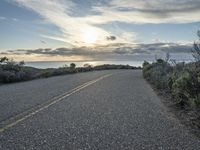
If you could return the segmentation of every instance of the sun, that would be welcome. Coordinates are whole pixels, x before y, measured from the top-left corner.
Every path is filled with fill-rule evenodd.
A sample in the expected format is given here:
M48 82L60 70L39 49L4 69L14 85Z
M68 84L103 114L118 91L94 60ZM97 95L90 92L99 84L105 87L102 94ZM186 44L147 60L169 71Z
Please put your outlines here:
M89 45L91 44L95 44L97 41L99 35L97 31L95 29L91 28L86 28L82 30L82 38L83 42Z

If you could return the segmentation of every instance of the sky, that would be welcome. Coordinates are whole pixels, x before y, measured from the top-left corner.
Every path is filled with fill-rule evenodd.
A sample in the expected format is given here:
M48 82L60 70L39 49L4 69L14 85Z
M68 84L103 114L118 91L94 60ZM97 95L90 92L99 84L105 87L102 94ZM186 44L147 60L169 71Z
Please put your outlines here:
M157 57L163 57L168 51L173 59L191 59L191 51L193 42L198 39L196 33L200 26L200 0L121 0L31 0L0 0L0 56L8 56L16 60L35 61L76 61L109 60L151 60Z

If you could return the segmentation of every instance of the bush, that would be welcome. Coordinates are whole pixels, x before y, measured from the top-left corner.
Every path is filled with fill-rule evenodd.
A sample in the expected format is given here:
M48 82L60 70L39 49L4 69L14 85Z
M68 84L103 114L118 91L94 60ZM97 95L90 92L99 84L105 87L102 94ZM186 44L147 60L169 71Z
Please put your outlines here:
M163 60L159 59L155 63L149 64L151 63L145 62L143 64L143 76L158 89L162 89L171 92L173 97L174 97L175 101L183 106L187 105L189 106L196 107L200 106L200 67L194 63L184 64L186 63L179 63L175 65L177 66L170 66L170 64Z
M63 75L76 73L79 72L84 72L96 70L116 69L139 69L141 68L134 67L127 65L102 65L94 67L88 64L85 64L84 67L80 67L76 68L76 64L72 63L71 63L69 67L66 65L63 67L58 68L56 69L52 68L48 69L39 69L31 67L28 67L24 66L24 61L22 61L18 63L15 62L11 59L6 58L8 57L3 57L1 58L0 59L0 83L9 83L23 81L29 80L37 78L45 78L53 76Z
M161 59L158 59L155 63L149 64L148 62L144 62L143 65L143 74L144 78L145 78L150 82L156 86L157 88L162 89L167 89L169 88L168 84L170 77L170 73L172 72L172 68L168 63Z
M14 62L11 58L11 60L6 57L2 57L1 59L0 57L0 82L3 83L8 83L12 82L23 81L28 80L32 78L31 75L32 74L28 71L25 71L24 66L23 67L24 63L23 61L18 63Z
M0 82L5 83L13 82L16 81L15 77L15 73L14 72L6 71L1 71L0 74Z
M76 64L72 63L70 64L70 68L72 71L75 70L76 66Z
M185 70L179 76L179 77L174 80L172 86L172 91L175 96L180 103L189 105L194 106L199 106L200 104L200 79L199 81L200 76L198 72L192 68L188 69L188 68Z
M46 78L52 76L52 72L48 71L43 71L40 76Z
M200 31L198 31L199 42L194 42L192 53L192 54L196 62L192 63L186 64L184 62L176 64L175 62L175 66L171 66L168 62L170 56L168 52L165 60L159 59L154 63L150 64L151 63L145 62L143 64L143 76L158 89L162 89L170 91L177 102L182 105L188 105L193 107L195 106L199 107L200 105Z

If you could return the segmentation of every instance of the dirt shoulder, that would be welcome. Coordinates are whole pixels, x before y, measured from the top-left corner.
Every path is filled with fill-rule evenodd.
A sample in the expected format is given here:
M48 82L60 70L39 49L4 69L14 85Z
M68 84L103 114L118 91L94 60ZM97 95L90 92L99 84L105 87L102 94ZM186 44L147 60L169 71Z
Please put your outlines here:
M179 120L181 124L185 126L191 133L199 138L200 138L200 109L187 107L183 107L178 104L174 101L171 93L167 91L158 89L153 85L149 82L147 80L147 83L151 85L151 86L155 92L160 98L162 102L167 108L170 113Z

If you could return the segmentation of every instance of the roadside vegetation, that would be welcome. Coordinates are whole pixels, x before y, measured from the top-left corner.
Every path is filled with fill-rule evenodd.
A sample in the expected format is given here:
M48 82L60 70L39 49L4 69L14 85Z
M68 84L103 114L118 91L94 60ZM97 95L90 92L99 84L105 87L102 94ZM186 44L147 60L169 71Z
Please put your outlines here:
M41 69L25 66L25 62L23 61L19 62L15 62L15 61L6 57L2 57L1 59L0 57L0 83L8 83L24 81L30 80L38 78L44 78L61 75L72 74L81 72L85 72L99 70L121 69L142 69L139 67L134 67L127 65L111 65L107 64L98 66L91 66L90 64L86 64L82 67L76 67L76 64L72 63L71 62L70 66L65 65L65 66L59 68L55 68Z
M156 62L150 63L149 63L145 61L143 64L143 75L150 83L154 85L154 87L160 90L164 90L165 92L170 93L175 103L180 105L182 107L188 107L186 106L200 108L200 44L199 42L195 42L192 51L193 57L195 58L195 62L186 63L182 62L180 63L172 62L171 63L169 54L166 55L166 59L165 60L161 59L157 59ZM200 32L198 32L198 35L200 39Z
M183 124L189 127L194 134L200 137L200 80L200 33L198 31L199 41L194 43L192 51L193 56L195 61L188 63L182 62L178 63L170 60L170 55L168 54L166 55L166 59L157 59L155 62L151 63L145 61L143 64L143 75L146 80L151 84L156 91L162 98L169 107L173 111Z
M188 107L186 106L193 107L200 107L200 69L199 62L196 62L187 64L183 63L179 63L174 66L173 66L167 62L161 59L158 59L157 61L151 64L147 62L144 62L143 67L143 75L150 83L154 85L154 87L160 90L164 90L166 93L170 93L175 103L180 105L182 107Z

